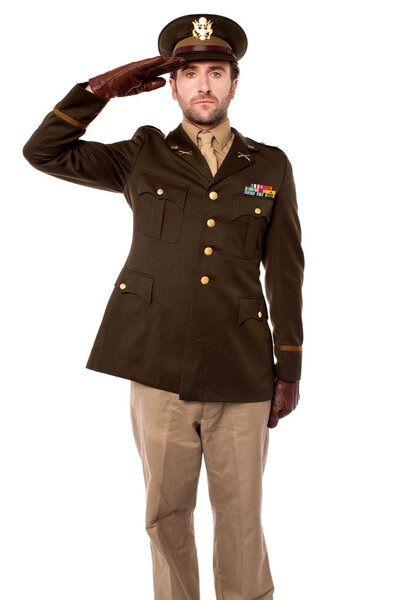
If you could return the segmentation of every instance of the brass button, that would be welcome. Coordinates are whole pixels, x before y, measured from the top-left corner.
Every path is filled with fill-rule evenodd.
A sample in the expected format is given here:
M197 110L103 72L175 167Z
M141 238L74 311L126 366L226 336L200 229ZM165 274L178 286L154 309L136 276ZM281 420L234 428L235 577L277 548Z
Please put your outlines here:
M207 284L209 281L209 277L207 276L202 276L201 279L201 283L203 284Z
M126 284L124 283L120 283L119 287L121 288L119 289L124 289L126 288Z
M258 317L261 318L262 317L262 313L260 310L258 313Z
M204 249L204 253L207 255L209 255L213 253L213 248L211 247L207 247Z
M215 220L211 218L207 220L207 226L210 227L214 227L215 223Z
M157 188L157 193L158 195L162 195L164 192L165 191L161 188L159 188L158 190Z
M255 207L255 211L258 215L259 214L261 213L261 209L257 207L256 209Z
M209 194L209 198L212 200L216 200L218 197L218 193L214 191L211 191Z

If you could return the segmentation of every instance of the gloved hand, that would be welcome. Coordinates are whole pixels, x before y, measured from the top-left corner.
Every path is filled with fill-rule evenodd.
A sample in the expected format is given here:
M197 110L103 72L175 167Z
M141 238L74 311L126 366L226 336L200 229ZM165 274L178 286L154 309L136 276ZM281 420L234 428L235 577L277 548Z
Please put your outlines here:
M274 391L268 423L268 428L274 428L278 423L279 419L287 415L295 409L298 403L299 397L299 381L289 382L284 381L277 378L274 383Z
M92 91L97 95L108 100L116 96L120 97L134 95L147 91L151 91L164 86L166 82L165 79L158 76L179 68L185 64L185 58L181 57L165 57L160 55L155 57L135 62L129 63L88 80Z

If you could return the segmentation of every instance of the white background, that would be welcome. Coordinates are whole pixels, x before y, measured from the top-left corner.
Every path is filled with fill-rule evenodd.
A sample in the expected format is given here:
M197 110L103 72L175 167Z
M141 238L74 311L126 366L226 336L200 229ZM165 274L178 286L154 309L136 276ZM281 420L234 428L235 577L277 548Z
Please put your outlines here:
M398 23L392 2L344 1L216 2L133 3L116 0L112 3L72 1L66 3L40 2L8 4L2 20L2 54L1 349L1 596L6 600L153 599L150 541L144 527L145 495L142 468L131 429L129 410L129 381L84 368L116 276L129 251L132 232L132 214L123 196L65 182L34 170L22 156L22 147L47 114L75 84L123 64L157 55L157 36L165 24L176 17L198 11L223 14L240 22L249 37L236 96L229 110L230 123L246 136L283 148L293 164L305 252L303 369L298 408L270 431L270 446L264 478L263 522L277 600L398 600L398 553L399 361L398 289L399 167ZM182 115L167 86L142 96L112 100L90 126L82 139L111 142L130 138L139 125L152 124L167 133L179 124ZM212 567L212 517L203 462L195 517L202 600L214 599Z

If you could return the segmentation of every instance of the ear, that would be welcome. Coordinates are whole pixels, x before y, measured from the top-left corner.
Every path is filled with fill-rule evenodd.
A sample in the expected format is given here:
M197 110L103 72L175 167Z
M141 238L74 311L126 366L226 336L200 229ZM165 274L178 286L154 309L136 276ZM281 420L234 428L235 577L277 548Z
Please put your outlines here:
M237 78L233 80L232 85L231 99L233 99L235 95L236 90L238 82L238 78Z
M174 79L170 77L169 79L170 87L171 85L172 96L173 100L177 100L176 92L176 88L175 81Z

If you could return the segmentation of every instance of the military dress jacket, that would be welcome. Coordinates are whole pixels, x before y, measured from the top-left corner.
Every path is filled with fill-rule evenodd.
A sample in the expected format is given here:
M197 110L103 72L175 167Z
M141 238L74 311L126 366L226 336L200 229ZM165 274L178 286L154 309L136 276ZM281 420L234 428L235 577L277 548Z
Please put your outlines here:
M108 102L85 89L85 82L76 84L45 118L24 146L23 155L34 167L48 174L67 181L124 195L133 215L133 234L131 247L125 262L118 272L86 365L90 369L135 381L160 389L178 393L181 400L192 401L254 402L272 399L275 376L287 381L300 380L303 336L302 319L302 291L304 260L294 178L290 161L281 149L245 137L233 127L234 141L214 177L203 155L180 125L166 136L156 127L145 125L138 128L131 139L110 143L80 140L88 126ZM268 308L260 280L260 263L265 267L265 290Z

